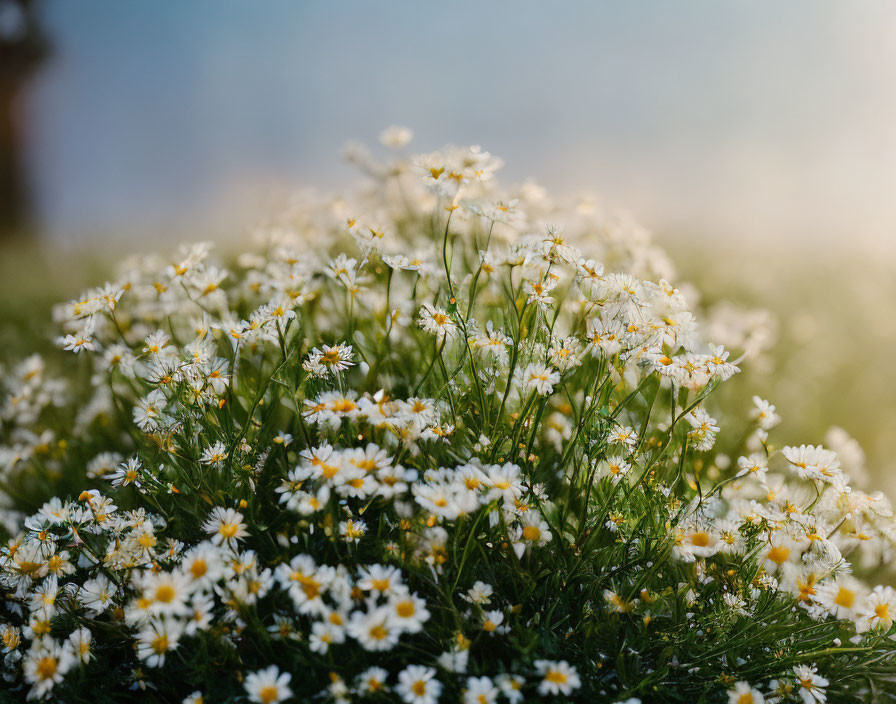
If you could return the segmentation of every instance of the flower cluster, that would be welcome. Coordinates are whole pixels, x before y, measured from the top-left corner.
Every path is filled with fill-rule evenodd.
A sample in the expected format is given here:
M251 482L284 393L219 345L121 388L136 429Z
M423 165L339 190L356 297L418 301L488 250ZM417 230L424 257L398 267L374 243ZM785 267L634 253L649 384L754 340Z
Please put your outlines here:
M501 161L478 148L457 148L380 163L359 147L349 154L373 179L358 199L301 200L276 224L260 228L250 251L217 259L209 245L186 245L174 258L144 257L127 262L114 281L56 309L56 350L12 365L2 378L0 474L9 540L0 552L2 674L11 693L28 698L117 697L133 689L170 701L400 701L412 704L548 701L657 701L806 702L874 700L896 682L896 592L887 586L868 587L859 577L894 557L896 526L886 497L850 486L850 438L835 437L844 453L818 445L776 446L771 440L780 419L773 404L756 397L753 409L720 408L709 395L765 349L768 340L754 316L727 312L701 327L694 297L641 227L586 200L558 205L532 183L506 191L494 177ZM716 449L730 424L743 429L733 456ZM383 134L383 144L401 150L411 134L396 127Z

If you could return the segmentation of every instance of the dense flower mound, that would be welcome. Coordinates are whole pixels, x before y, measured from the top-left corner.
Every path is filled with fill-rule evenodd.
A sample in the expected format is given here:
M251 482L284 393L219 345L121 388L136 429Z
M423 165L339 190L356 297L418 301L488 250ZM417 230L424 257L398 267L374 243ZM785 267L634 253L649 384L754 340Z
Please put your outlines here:
M371 176L369 188L355 200L304 199L238 256L216 259L208 245L187 246L173 258L142 257L126 264L115 281L57 309L58 346L70 352L55 372L52 352L10 365L5 374L0 457L10 539L0 554L2 671L8 700L122 701L132 689L164 702L397 701L413 704L545 701L820 702L881 700L894 691L896 591L866 586L854 575L892 558L896 531L887 499L851 488L842 457L821 445L775 446L770 435L779 421L774 406L758 398L730 459L713 451L725 410L711 406L710 392L736 374L763 343L750 320L700 327L664 256L636 224L583 200L571 207L556 206L533 184L505 191L493 179L499 160L476 148L449 150L380 164L356 148L351 156ZM383 138L401 149L409 135L396 128ZM731 352L705 338L705 330L719 331ZM41 488L59 498L32 503Z

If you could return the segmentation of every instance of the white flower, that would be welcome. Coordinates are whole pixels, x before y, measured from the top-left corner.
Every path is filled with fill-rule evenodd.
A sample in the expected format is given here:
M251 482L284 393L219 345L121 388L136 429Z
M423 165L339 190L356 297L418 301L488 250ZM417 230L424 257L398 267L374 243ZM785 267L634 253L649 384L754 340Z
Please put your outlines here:
M371 695L383 692L386 688L386 681L388 677L388 672L382 668L374 666L367 669L358 675L356 689L362 694Z
M858 619L856 625L857 632L862 633L872 629L877 630L888 631L896 618L896 590L888 586L878 585L872 591L862 602L858 610Z
M178 647L179 639L183 632L183 627L178 621L157 619L151 621L142 631L137 634L137 656L150 667L160 667L164 665L167 654Z
M415 594L406 593L392 596L389 600L387 607L390 611L392 622L407 633L417 633L423 629L423 624L429 619L430 614L426 607L426 601Z
M772 533L768 539L769 544L767 550L763 550L760 554L763 560L763 566L767 573L773 573L785 565L791 565L795 563L801 552L801 546L792 538L786 535L779 533Z
M841 619L853 619L864 598L863 587L857 580L846 574L841 574L834 578L826 580L818 586L815 601L835 617Z
M395 687L395 691L406 704L435 704L442 690L442 685L435 677L436 669L413 665L398 673L398 682Z
M525 679L519 675L507 674L497 676L496 681L502 693L511 704L518 704L524 700L524 695L521 689L525 683Z
M464 704L494 704L499 694L499 690L491 678L484 676L482 677L471 677L467 679L466 686L463 696L463 700Z
M248 535L246 524L242 523L243 515L231 508L215 507L203 525L203 529L212 536L212 542L216 545L228 544L232 546Z
M91 631L87 628L82 626L70 634L68 640L75 658L81 662L86 664L92 659L92 636Z
M365 613L358 611L353 613L347 627L347 632L361 644L366 650L375 651L389 650L396 645L399 639L400 629L393 619L391 610L387 608L379 608L369 613Z
M760 453L752 453L748 457L740 456L737 461L738 469L737 476L752 476L763 482L768 471L768 461L764 454Z
M179 567L190 579L199 584L212 584L224 573L224 567L219 548L209 542L203 542L186 552Z
M282 327L286 325L292 320L296 318L296 314L295 310L296 302L285 295L281 294L274 297L263 309L264 314L268 316L271 321L277 321L281 328L278 334L284 333Z
M706 365L711 373L722 381L726 381L732 376L740 371L736 365L727 361L730 353L721 346L711 344L709 358ZM760 701L756 704L763 704Z
M628 426L615 426L610 432L607 438L607 443L611 445L622 445L632 449L636 447L638 443L638 435L632 427Z
M494 329L493 322L488 320L485 331L474 334L471 340L471 346L475 348L480 349L496 358L500 362L505 363L508 358L507 348L513 344L513 340L501 331Z
M375 564L360 568L357 585L360 589L371 592L375 595L391 596L404 593L405 589L401 577L401 573L398 567Z
M502 625L504 622L505 617L503 612L498 610L483 611L483 630L489 633L495 633L502 634L507 632L507 627Z
M397 149L405 146L411 142L413 138L413 131L409 128L393 125L382 131L379 136L380 143L387 147Z
M203 464L219 468L227 457L228 452L226 447L223 442L218 441L203 451L199 461Z
M550 394L555 386L560 380L560 374L552 367L534 363L528 365L523 373L523 382L527 391L533 391L542 396Z
M773 428L781 422L781 418L776 412L776 407L758 396L753 396L754 407L750 414L762 430L767 431Z
M492 586L481 581L476 581L474 585L462 598L474 604L482 605L489 604L494 591Z
M141 582L143 598L149 602L151 613L162 615L183 615L186 611L186 600L189 595L190 578L180 572L160 572L156 573L144 573L139 581Z
M249 697L249 700L258 704L274 704L284 701L293 695L289 685L292 676L288 673L281 673L276 665L272 665L264 669L250 673L246 676L244 687Z
M452 337L457 331L457 327L446 310L432 306L424 303L419 312L418 323L422 329L436 337L440 341L448 337Z
M810 479L825 482L838 486L842 486L844 482L839 460L834 452L826 449L821 446L803 445L797 447L788 446L782 449L782 454L796 469L798 475L804 479Z
M84 582L79 593L79 598L81 602L93 615L97 615L103 612L111 605L117 589L113 583L104 575L100 574L95 578L90 579Z
M353 519L339 522L339 533L347 543L356 543L367 533L367 526L364 521Z
M554 299L549 295L556 285L556 278L551 276L539 281L524 280L523 289L528 296L527 302L536 304L544 310L553 303Z
M692 429L688 432L687 436L692 445L693 449L700 451L707 451L711 449L715 442L716 435L720 430L716 420L711 417L701 408L696 408L685 416Z
M303 368L314 376L321 377L343 371L354 365L352 358L352 346L339 343L333 346L323 345L321 349L315 347L303 363Z
M530 510L523 514L518 527L514 529L514 547L519 558L521 557L526 547L534 547L544 545L553 538L549 525L536 510Z
M628 475L631 469L631 465L624 460L617 458L612 457L599 461L597 468L598 476L609 476L614 484L618 482Z
M125 462L121 463L115 471L105 477L115 486L127 486L132 484L138 488L141 486L140 475L143 469L142 465L138 457L131 457Z
M764 698L762 694L748 683L743 681L739 681L734 684L734 688L728 691L729 704L764 704Z
M830 684L827 679L817 674L817 666L800 665L793 668L794 674L800 687L799 693L804 703L805 704L824 704L827 699L825 688Z
M160 389L156 389L148 394L145 398L141 399L133 408L133 414L134 422L145 432L153 432L161 428L165 420L164 412L167 405L167 401L163 393Z
M546 259L552 262L561 262L569 264L574 263L581 259L581 254L578 249L569 243L563 236L563 230L559 225L548 225L546 236L541 240L541 250Z
M575 667L564 661L536 660L534 664L537 671L543 678L538 687L538 693L542 695L568 695L582 685Z
M61 682L64 676L77 662L68 644L61 644L54 640L45 637L34 641L25 658L23 668L25 680L33 685L27 698L42 698Z
M92 351L96 351L96 345L89 332L85 331L75 334L66 334L60 341L62 348L67 351L72 351L76 354L83 350Z

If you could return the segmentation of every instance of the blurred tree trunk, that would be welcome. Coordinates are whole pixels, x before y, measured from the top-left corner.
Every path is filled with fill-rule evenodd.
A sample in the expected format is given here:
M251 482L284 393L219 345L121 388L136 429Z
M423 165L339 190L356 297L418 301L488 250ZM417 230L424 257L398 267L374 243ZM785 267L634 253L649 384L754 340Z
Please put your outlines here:
M25 132L26 127L23 106L24 89L31 77L49 55L49 44L40 26L36 0L0 0L0 239L7 240L15 236L25 235L35 224L29 185L24 162Z

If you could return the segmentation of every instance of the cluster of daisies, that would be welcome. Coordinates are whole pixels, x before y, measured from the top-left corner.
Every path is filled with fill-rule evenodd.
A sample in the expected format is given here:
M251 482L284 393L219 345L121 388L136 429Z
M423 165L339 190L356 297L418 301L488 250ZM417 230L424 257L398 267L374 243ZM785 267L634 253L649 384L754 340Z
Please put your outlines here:
M174 257L141 256L125 263L115 280L55 309L55 349L7 366L0 382L0 486L7 543L0 551L0 672L14 698L116 698L135 690L169 702L398 701L414 704L544 701L726 701L745 704L871 700L894 692L896 591L861 579L894 557L896 526L886 497L853 486L859 455L843 430L830 435L826 445L777 446L770 438L780 420L773 405L757 397L752 408L719 408L710 394L765 352L773 335L760 316L728 306L706 311L641 227L588 199L558 205L533 183L506 190L494 178L501 161L475 147L379 161L355 146L348 154L371 178L371 186L354 200L300 198L277 222L260 228L249 252L217 258L208 244L187 245ZM398 127L382 134L385 146L401 151L411 135Z

